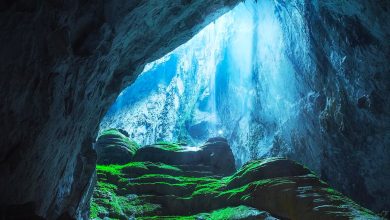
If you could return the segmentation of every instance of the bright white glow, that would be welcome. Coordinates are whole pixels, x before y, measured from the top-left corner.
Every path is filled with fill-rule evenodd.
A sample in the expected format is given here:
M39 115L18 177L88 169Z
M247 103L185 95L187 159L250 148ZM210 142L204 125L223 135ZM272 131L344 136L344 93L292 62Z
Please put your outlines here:
M223 130L218 130L218 135L223 135Z
M192 147L186 146L182 148L186 151L198 151L202 149L199 147Z

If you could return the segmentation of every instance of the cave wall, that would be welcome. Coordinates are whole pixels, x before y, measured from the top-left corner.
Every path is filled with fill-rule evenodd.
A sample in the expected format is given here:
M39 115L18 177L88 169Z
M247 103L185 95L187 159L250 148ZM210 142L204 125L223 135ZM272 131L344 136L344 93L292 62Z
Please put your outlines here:
M121 90L132 81L142 70L145 64L160 57L186 41L208 23L227 11L236 4L238 0L156 1L104 1L100 0L82 1L73 0L67 1L21 1L1 1L0 6L0 39L3 44L0 50L0 99L2 103L0 110L1 133L0 146L0 171L2 175L0 179L0 202L2 209L10 204L32 203L39 215L52 219L64 214L81 217L86 193L94 171L96 156L92 146L100 120Z
M208 23L239 2L234 0L202 1L118 1L60 1L19 1L0 2L0 39L3 44L0 50L1 63L0 68L0 122L1 126L0 153L0 202L1 206L34 202L38 214L52 219L66 212L72 216L80 214L77 210L82 210L85 192L89 185L94 171L95 154L91 147L96 135L100 120L121 90L132 82L142 70L145 64L160 57L186 41ZM270 155L284 155L305 163L338 189L367 206L377 210L389 208L390 165L389 138L389 61L390 53L389 2L385 0L373 2L360 0L356 1L323 1L295 0L287 2L278 0L273 2L275 11L282 26L286 48L286 55L294 66L295 80L299 85L295 123L300 126L283 126L277 127Z
M317 1L295 0L290 2L276 1L275 9L282 24L285 41L289 43L286 53L294 66L299 94L301 94L300 107L296 118L298 126L281 128L273 147L273 154L283 154L290 145L293 150L286 155L302 162L315 169L326 181L362 204L375 210L390 209L390 175L387 171L390 167L389 131L390 119L390 102L389 98L390 74L389 60L390 56L390 26L389 1Z

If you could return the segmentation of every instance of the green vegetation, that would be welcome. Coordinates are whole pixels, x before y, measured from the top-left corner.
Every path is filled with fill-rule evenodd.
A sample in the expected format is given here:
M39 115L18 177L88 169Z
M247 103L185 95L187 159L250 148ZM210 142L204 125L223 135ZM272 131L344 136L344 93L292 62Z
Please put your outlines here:
M287 204L281 208L289 207L292 201L288 200L292 192L303 198L312 197L322 203L312 208L328 214L336 214L342 216L365 215L369 220L374 214L368 210L361 207L324 183L311 173L303 176L293 176L259 179L253 179L249 181L241 181L240 178L255 177L258 169L277 159L272 159L250 162L233 175L224 178L211 176L205 177L187 176L186 172L174 166L161 163L143 162L133 162L123 165L97 165L98 180L91 203L90 219L101 219L107 217L111 219L127 219L131 218L144 219L178 219L182 220L197 219L239 219L264 214L258 210L247 206L257 207L263 205L253 197L257 193L266 194L277 199L276 195L284 190L287 200L278 201L274 204ZM308 205L316 205L312 203L304 205L306 210ZM230 184L234 181L234 185Z
M119 219L128 218L134 215L143 215L148 213L155 214L155 211L161 208L160 205L147 202L135 195L130 194L126 195L120 195L120 190L119 192L118 187L98 181L96 187L94 191L94 195L91 202L90 219L102 218L106 217Z
M154 146L160 148L164 150L171 151L179 151L183 149L180 143L175 143L163 141L160 141L153 145Z
M134 155L137 150L138 150L140 146L134 141L129 138L117 129L108 129L103 131L102 131L98 138L98 141L104 141L109 140L110 144L109 144L105 147L109 147L113 145L119 145L127 147L133 155Z
M249 207L241 205L242 206L234 207L229 207L222 209L216 210L212 212L209 214L200 214L196 216L203 216L207 218L208 219L216 220L235 219L241 219L259 215L261 212L256 209Z

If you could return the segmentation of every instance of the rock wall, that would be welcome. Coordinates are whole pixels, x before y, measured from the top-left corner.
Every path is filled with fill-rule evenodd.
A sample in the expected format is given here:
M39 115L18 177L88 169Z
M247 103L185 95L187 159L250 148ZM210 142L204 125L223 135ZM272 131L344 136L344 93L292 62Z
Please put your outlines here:
M67 1L29 1L19 0L0 2L0 39L3 44L0 50L0 99L2 103L0 110L1 137L0 142L0 171L2 175L0 179L0 204L4 207L10 204L34 203L37 214L51 219L61 215L76 216L83 205L80 201L84 201L84 193L88 187L94 171L96 156L92 147L92 143L96 136L99 121L121 90L135 79L145 64L160 57L186 41L208 23L227 11L236 4L238 0L156 1L104 1L100 0L82 1L73 0Z
M298 160L311 167L321 174L322 178L360 203L375 210L390 209L390 173L386 171L390 168L389 130L390 120L390 102L388 94L390 86L390 68L388 64L390 55L390 23L390 5L388 1L371 2L367 1L317 1L295 0L287 4L283 1L276 1L275 9L283 26L284 37L289 44L286 53L294 66L296 82L300 99L295 126L287 126L279 130L273 149L275 154L282 153L287 145L293 149L287 155Z

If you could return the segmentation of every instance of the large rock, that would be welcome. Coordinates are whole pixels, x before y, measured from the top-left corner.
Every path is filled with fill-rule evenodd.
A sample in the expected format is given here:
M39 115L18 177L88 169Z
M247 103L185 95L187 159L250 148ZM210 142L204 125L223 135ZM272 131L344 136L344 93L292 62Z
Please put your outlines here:
M85 158L82 152L87 148L92 149L92 143L96 136L100 120L122 89L131 83L143 69L144 65L164 55L188 40L201 29L234 6L239 0L204 0L188 1L172 0L162 1L158 0L112 1L97 0L85 1L78 0L60 1L0 1L0 41L5 42L0 49L0 122L0 174L0 204L23 204L27 202L35 202L36 212L41 216L53 219L65 213L75 217L75 200L81 201L83 196L78 190L88 185L93 172L85 172L82 168L88 166L85 162L93 158Z
M98 138L95 147L97 154L97 164L125 164L131 161L134 155L138 148L138 144L133 141L131 141L125 132L121 130L115 129L110 129L102 132L102 133Z
M296 162L282 158L270 158L268 159L251 161L231 176L222 178L217 176L194 176L187 170L182 170L179 166L169 165L158 162L134 162L124 165L97 166L98 183L94 193L91 205L91 218L101 219L105 217L123 219L127 219L131 217L150 219L159 219L163 218L172 219L183 217L190 219L207 219L211 217L218 219L321 219L381 219L376 215L331 188L324 182L320 180L309 170ZM174 154L173 150L168 152Z
M206 175L227 175L232 174L235 170L234 158L230 147L225 138L211 138L203 146L197 147L182 146L178 144L164 143L146 146L139 149L134 156L133 161L141 161L160 162L172 165L176 165L185 170L189 169L195 172L197 168Z

